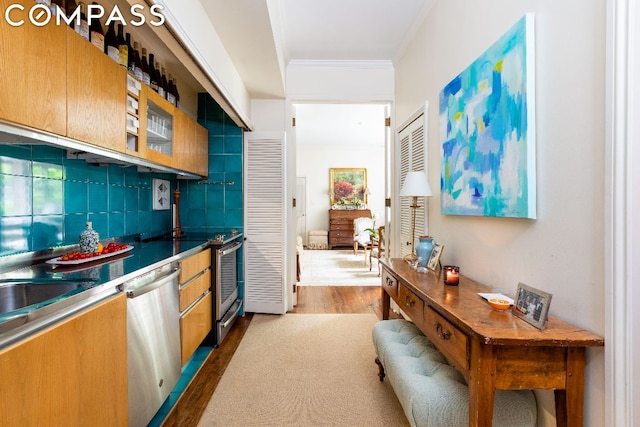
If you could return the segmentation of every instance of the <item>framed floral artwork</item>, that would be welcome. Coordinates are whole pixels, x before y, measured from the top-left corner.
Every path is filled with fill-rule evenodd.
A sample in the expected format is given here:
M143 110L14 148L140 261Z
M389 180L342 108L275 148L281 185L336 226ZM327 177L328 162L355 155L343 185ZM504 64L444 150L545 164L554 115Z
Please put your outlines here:
M366 193L367 185L367 172L366 168L330 168L330 203L332 206L336 204L341 205L357 206L368 203L368 198Z

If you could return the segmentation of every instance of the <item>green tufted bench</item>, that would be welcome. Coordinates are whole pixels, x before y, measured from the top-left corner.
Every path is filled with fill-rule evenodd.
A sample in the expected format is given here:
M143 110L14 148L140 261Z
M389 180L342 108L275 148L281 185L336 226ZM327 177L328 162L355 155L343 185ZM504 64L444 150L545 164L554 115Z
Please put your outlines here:
M405 320L382 320L374 325L372 335L379 368L380 382L387 376L402 406L406 416L412 426L421 427L467 427L469 422L469 393L465 379L446 359L413 323ZM535 427L537 415L536 401L532 391L524 390L497 390L495 396L493 418L493 426Z

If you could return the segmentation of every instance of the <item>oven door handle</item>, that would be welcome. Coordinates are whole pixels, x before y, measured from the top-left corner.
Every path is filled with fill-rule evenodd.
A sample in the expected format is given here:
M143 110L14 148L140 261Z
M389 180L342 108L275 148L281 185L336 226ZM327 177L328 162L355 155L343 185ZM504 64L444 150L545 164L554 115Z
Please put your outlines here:
M236 242L231 246L227 247L224 249L219 249L218 252L220 256L224 256L236 251L242 246L242 242Z

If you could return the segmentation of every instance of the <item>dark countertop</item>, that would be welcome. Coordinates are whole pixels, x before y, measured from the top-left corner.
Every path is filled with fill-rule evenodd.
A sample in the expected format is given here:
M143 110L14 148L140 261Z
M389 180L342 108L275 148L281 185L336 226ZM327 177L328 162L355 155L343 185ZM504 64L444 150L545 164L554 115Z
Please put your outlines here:
M78 280L88 284L71 292L36 305L5 313L0 314L0 348L10 344L50 325L59 320L59 311L70 311L70 306L86 306L121 292L121 285L127 281L168 263L175 262L199 252L209 246L210 242L206 240L191 239L181 240L162 240L126 242L134 248L125 253L96 261L72 266L51 265L44 262L12 270L0 274L0 280L13 279L31 279Z

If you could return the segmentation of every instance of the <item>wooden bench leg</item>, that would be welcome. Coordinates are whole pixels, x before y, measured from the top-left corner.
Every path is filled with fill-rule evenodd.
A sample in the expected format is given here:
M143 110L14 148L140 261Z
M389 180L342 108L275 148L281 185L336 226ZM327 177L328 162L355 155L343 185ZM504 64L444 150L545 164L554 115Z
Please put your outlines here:
M384 367L383 366L379 359L379 358L376 357L375 362L378 365L379 369L379 375L378 373L381 382L383 382L385 375Z

